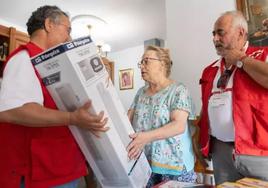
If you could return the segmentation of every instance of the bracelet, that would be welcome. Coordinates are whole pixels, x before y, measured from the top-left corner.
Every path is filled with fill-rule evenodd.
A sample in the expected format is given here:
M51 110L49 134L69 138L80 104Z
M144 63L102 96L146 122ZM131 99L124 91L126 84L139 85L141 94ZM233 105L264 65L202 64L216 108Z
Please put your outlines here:
M242 61L248 57L247 55L243 55L239 60L240 61Z

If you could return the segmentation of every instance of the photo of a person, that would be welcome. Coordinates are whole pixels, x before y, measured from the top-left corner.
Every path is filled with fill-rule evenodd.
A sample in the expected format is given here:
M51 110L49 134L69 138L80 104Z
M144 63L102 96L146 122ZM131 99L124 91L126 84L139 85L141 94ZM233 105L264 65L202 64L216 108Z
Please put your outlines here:
M120 90L128 89L132 89L133 87L133 69L123 69L125 70L120 70L119 73L119 82Z
M124 72L122 75L122 85L123 87L131 85L130 74L129 72Z

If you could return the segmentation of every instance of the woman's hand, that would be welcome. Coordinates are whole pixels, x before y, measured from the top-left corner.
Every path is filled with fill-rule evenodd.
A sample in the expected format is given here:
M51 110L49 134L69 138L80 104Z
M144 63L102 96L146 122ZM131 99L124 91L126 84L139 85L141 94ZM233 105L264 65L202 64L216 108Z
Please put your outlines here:
M127 148L128 154L129 159L137 159L141 153L145 145L150 142L150 138L148 133L146 132L138 132L140 133L135 133L128 136L133 139L132 141L128 146Z

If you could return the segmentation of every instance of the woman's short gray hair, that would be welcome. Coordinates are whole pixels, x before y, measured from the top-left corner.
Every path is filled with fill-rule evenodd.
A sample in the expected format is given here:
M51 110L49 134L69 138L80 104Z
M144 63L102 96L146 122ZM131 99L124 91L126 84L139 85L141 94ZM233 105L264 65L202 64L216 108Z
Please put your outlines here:
M170 57L170 53L169 49L165 48L157 47L159 46L153 46L151 45L147 47L145 51L149 51L150 50L155 51L158 58L165 63L166 73L166 75L168 78L171 72L171 70L172 62Z

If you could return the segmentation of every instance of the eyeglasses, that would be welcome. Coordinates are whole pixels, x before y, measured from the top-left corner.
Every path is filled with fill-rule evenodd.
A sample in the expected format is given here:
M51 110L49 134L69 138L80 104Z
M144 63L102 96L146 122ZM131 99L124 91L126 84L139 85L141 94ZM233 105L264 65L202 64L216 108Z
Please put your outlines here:
M151 59L152 60L160 61L162 60L155 58L151 58L148 57L144 58L137 64L140 69L141 67L141 65L146 66L147 66Z
M59 25L61 25L65 27L68 33L69 36L70 34L72 30L73 29L69 26L61 23L56 24Z
M217 88L221 89L225 89L232 74L233 70L233 69L229 70L225 70L218 80L217 83Z

